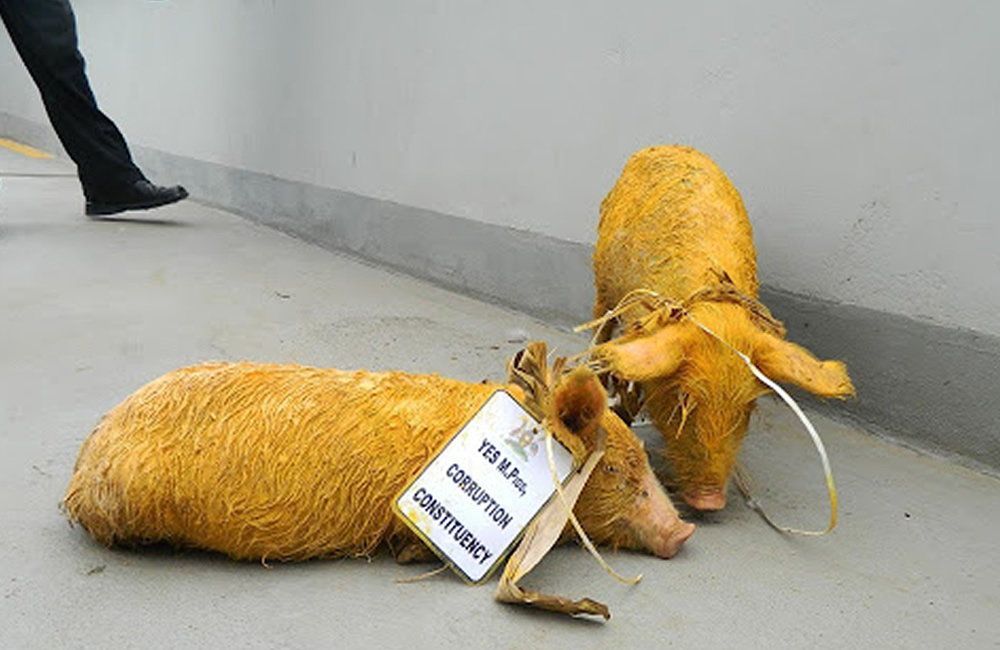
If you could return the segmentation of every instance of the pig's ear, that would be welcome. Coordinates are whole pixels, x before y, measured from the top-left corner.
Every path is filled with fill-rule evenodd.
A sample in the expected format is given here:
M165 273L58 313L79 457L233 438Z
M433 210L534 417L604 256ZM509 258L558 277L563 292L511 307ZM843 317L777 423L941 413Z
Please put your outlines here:
M695 329L687 322L668 324L647 335L634 337L628 337L600 345L594 352L594 358L607 364L613 373L629 381L646 381L671 375L678 369L684 360Z
M554 414L569 432L577 436L586 436L600 421L607 406L607 395L596 376L589 370L584 367L578 367L561 377L553 391L552 402Z
M848 375L845 364L839 361L820 361L804 348L770 334L762 334L753 355L754 362L765 374L776 381L794 384L818 396L844 399L855 395L855 390Z

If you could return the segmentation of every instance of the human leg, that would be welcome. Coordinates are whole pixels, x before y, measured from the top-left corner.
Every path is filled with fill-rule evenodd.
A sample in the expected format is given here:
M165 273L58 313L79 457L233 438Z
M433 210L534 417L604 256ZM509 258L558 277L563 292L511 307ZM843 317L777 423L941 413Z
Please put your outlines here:
M163 188L150 184L133 161L126 142L116 125L99 109L87 78L84 59L78 48L75 16L68 0L0 0L0 15L16 48L38 89L53 127L67 152L76 164L87 203L87 214L110 214L124 210L157 207L186 197L187 193L181 187Z

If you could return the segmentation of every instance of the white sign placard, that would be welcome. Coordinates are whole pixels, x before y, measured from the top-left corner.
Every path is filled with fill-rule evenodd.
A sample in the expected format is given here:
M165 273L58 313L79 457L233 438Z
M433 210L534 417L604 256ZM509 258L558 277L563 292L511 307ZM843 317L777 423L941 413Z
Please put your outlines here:
M403 491L393 504L397 514L466 580L475 583L484 580L555 491L545 448L545 433L541 425L507 392L498 390ZM572 454L554 438L553 457L559 481L564 482L572 470Z

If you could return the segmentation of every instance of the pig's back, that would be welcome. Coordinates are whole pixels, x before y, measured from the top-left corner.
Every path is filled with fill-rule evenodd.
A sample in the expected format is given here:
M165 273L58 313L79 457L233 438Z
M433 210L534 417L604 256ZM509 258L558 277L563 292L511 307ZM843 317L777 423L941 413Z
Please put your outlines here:
M718 281L713 269L726 271L740 290L756 298L757 292L756 263L751 227L738 191L709 157L692 148L676 146L659 146L641 150L630 158L616 184L602 202L594 264L597 301L595 312L613 307L629 291L640 288L650 289L676 300L682 300L700 288Z
M391 512L390 501L453 431L462 425L497 387L457 382L432 375L353 372L288 365L229 363L197 366L174 371L146 385L109 412L82 446L65 502L68 514L104 543L166 542L221 551L239 559L300 559L323 555L364 555L389 537L406 533Z

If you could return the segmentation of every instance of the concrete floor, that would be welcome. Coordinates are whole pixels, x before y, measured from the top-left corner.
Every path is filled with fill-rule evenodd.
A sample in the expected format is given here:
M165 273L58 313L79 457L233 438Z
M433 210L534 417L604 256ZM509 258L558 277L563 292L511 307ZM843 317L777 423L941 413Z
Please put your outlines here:
M428 569L398 566L386 558L262 566L194 552L108 550L67 524L58 508L80 444L101 414L137 387L173 367L209 359L247 359L432 372L466 380L501 379L505 361L517 348L508 334L519 328L567 353L579 351L584 341L523 316L354 261L192 201L127 220L96 222L85 219L78 184L66 162L30 159L0 148L0 600L0 648L212 648L526 647L1000 648L1000 480L896 446L814 413L814 422L828 445L840 493L842 520L834 533L824 538L786 537L771 530L734 495L726 511L696 520L700 528L680 554L669 562L633 553L610 554L609 561L622 573L646 576L637 587L617 584L575 546L559 547L523 584L574 597L591 596L608 603L614 617L606 624L577 621L494 603L491 584L476 589L447 573L412 585L393 582ZM821 526L827 513L820 463L789 410L763 398L745 447L744 461L758 483L761 499L783 523ZM652 431L638 431L656 448Z

